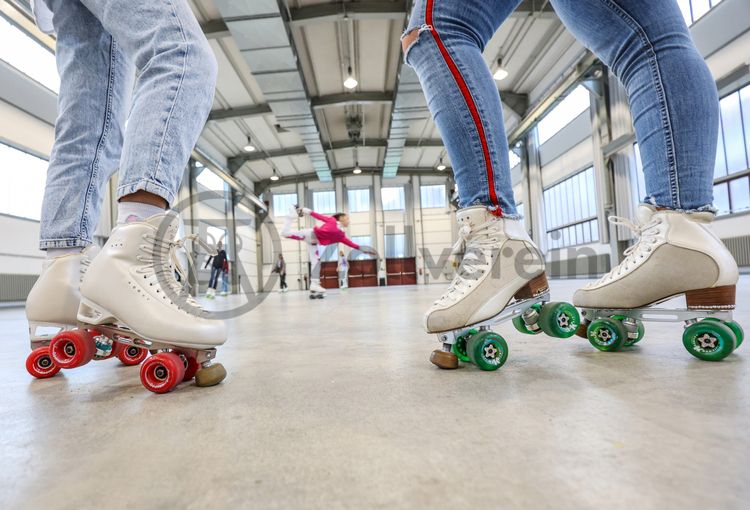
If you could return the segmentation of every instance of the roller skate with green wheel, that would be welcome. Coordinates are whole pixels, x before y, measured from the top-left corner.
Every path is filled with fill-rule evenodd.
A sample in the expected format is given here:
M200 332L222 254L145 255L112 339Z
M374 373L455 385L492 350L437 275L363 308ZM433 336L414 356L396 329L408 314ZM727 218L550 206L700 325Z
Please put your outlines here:
M443 346L431 354L431 362L440 368L449 369L457 368L460 362L471 363L483 370L496 370L506 362L508 354L507 342L490 328L496 325L511 320L517 330L527 334L545 333L554 337L565 338L574 335L581 321L577 309L568 303L550 302L543 257L519 221L498 216L483 206L473 206L458 211L459 239L453 253L463 253L462 261L455 277L446 291L425 314L425 330L436 335Z
M669 210L658 210L652 206L644 205L639 208L637 223L619 217L610 217L611 223L628 227L636 234L636 242L624 252L625 259L604 277L578 290L572 301L580 308L583 321L578 333L586 336L591 344L601 351L612 352L633 346L643 338L645 331L644 322L684 322L683 344L689 353L701 360L718 361L725 358L741 345L744 336L741 326L732 319L738 273L736 262L723 244L709 229L714 213L706 212L685 213ZM661 303L683 295L687 306L679 308L657 307Z

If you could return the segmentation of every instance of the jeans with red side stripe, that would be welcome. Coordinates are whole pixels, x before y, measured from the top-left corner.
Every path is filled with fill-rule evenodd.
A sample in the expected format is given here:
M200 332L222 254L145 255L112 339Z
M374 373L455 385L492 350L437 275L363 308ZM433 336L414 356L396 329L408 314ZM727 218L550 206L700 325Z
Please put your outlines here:
M674 0L550 0L557 14L574 36L610 67L627 91L644 170L647 194L643 202L660 207L688 212L713 210L713 177L719 125L719 107L716 86L705 62L696 49L678 5ZM482 54L486 44L519 4L520 0L416 0L405 36L417 31L419 36L405 49L405 62L416 71L451 160L459 191L461 207L484 205L499 216L516 217L500 93Z

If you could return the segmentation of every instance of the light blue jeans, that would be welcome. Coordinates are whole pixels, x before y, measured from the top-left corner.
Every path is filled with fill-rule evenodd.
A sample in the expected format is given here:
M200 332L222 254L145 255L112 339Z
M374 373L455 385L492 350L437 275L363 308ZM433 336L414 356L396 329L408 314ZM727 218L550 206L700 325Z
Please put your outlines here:
M61 80L54 144L51 155L41 217L40 249L87 246L97 226L107 182L113 173L119 170L118 198L141 189L159 195L171 204L174 200L191 152L204 125L212 104L217 72L216 59L186 0L44 0L53 13L53 24L57 34L56 57Z
M627 90L644 169L647 194L644 201L663 208L691 211L713 209L713 177L719 125L719 106L716 85L703 59L695 47L676 0L550 0L557 14L569 30L610 68ZM460 193L460 206L484 205L504 216L515 217L517 213L511 185L507 143L498 89L482 56L483 49L497 29L519 4L520 0L416 0L406 35L418 29L419 37L406 51L405 60L418 74L430 109L449 153Z

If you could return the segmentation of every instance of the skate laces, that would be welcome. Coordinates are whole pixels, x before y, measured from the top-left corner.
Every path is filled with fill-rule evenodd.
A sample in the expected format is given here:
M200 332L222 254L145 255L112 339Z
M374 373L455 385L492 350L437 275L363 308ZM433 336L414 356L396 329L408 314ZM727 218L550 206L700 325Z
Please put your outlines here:
M187 270L182 266L177 255L178 251L185 248L186 242L197 243L211 256L216 256L217 252L196 234L188 235L178 240L172 241L158 238L150 234L145 234L144 238L149 244L140 246L142 252L136 258L147 266L138 268L137 272L149 275L151 279L149 283L153 285L154 281L158 284L165 283L174 294L171 300L179 309L181 301L188 305L193 311L197 310L202 312L202 308L190 293L190 286L188 280L190 271L197 272L193 257L189 250L185 249L188 266ZM176 280L175 271L180 277L181 282Z
M621 276L629 271L631 267L634 267L638 260L643 259L654 250L653 245L659 241L660 231L653 228L661 224L661 219L654 219L644 224L640 225L626 218L617 216L610 216L609 221L612 225L625 227L632 231L637 241L623 252L624 260L596 283L599 283L617 277Z
M468 224L463 224L459 229L457 242L453 245L452 254L465 253L455 277L444 294L437 302L454 301L459 300L474 283L481 279L482 275L489 269L491 256L487 251L496 250L502 231L500 227L503 224L494 218L473 228Z

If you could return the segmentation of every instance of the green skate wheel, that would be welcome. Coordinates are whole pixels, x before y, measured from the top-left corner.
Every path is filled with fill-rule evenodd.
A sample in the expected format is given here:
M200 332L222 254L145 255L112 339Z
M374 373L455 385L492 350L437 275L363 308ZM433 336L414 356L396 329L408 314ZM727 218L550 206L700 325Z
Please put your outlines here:
M558 338L568 338L574 335L578 329L581 320L578 310L571 304L564 302L550 302L543 305L540 312L539 325L543 332L550 336Z
M627 339L624 341L623 346L628 347L632 346L639 342L643 339L645 332L645 326L641 320L634 319L636 323L637 333L637 338L632 338L628 335ZM622 322L629 317L618 315L616 316L612 316L612 319Z
M628 337L627 331L624 325L618 320L610 318L601 318L593 320L588 327L587 333L589 341L593 346L601 351L610 352L619 350L623 345Z
M721 321L713 320L703 320L687 327L683 334L683 343L686 349L694 356L702 360L709 361L720 361L730 354L736 348L737 342L737 338L731 327Z
M457 338L455 343L452 345L451 350L458 358L461 362L469 362L470 360L467 353L467 343L470 338L478 332L476 330L472 329Z
M500 335L488 330L480 332L470 337L467 344L467 353L470 361L482 370L489 371L494 371L501 367L507 359L508 353L508 347L506 342Z
M736 345L735 350L740 347L743 342L744 338L744 333L742 327L735 321L722 321L719 319L713 317L709 317L704 319L704 321L714 321L722 323L729 327L734 333L736 338Z
M528 324L524 321L523 315L519 315L512 320L512 322L516 330L522 333L526 334L535 335L541 333L541 329L535 329L537 330L530 329ZM530 309L534 309L539 314L542 307L541 303L538 303L531 306ZM537 323L538 325L538 318Z

